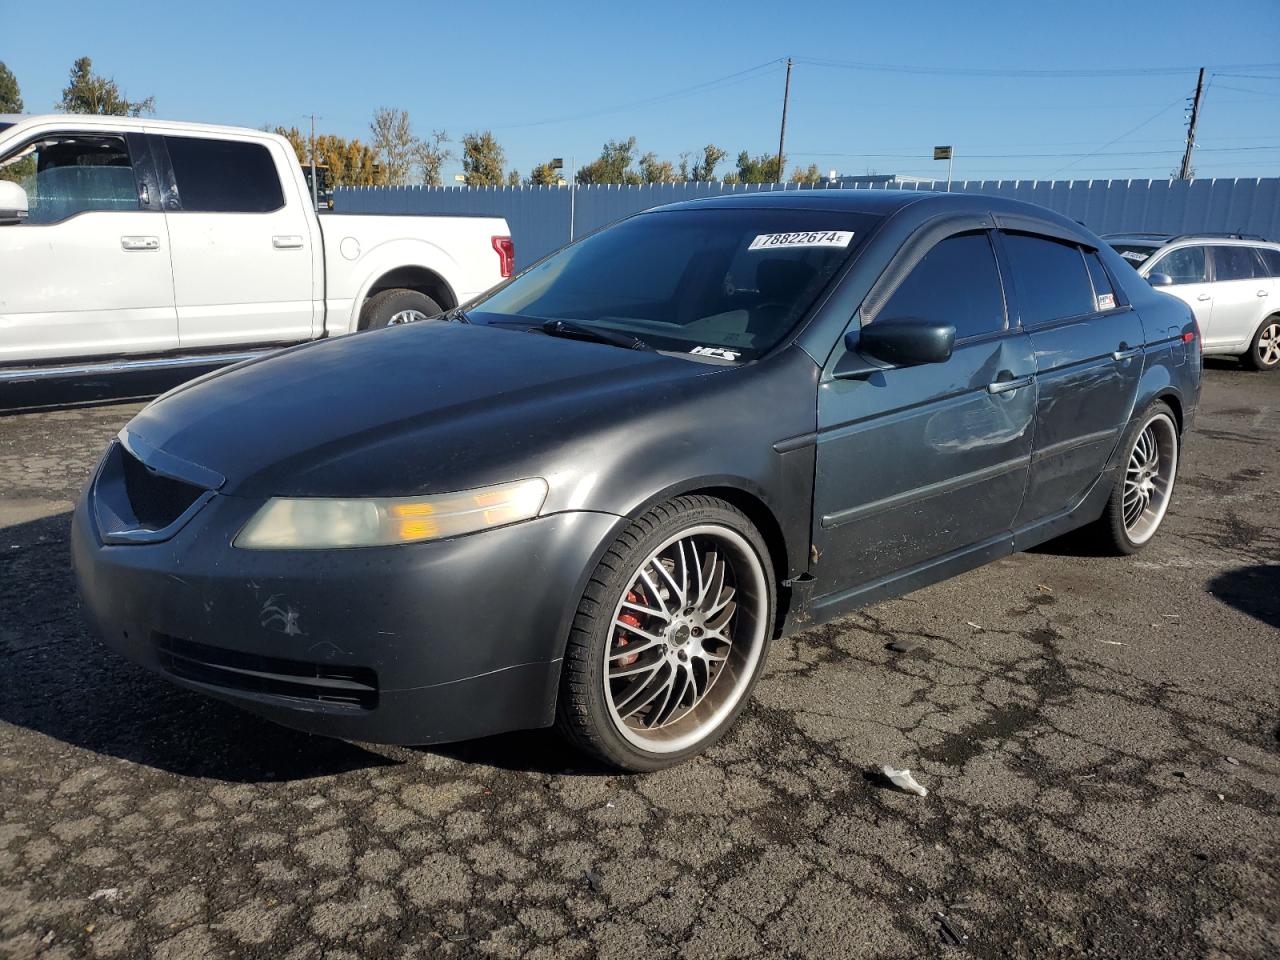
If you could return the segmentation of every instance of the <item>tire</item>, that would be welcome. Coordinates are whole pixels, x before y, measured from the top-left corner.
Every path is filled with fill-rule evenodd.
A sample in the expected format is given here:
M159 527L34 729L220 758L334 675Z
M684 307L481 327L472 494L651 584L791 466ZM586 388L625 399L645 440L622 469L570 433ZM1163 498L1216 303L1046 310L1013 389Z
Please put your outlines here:
M428 319L438 316L444 311L433 299L415 290L397 288L381 291L366 302L361 312L360 330L377 329L402 322L412 322L407 319L397 319L413 315L412 321Z
M575 747L615 768L642 773L675 765L708 749L729 730L748 701L767 655L776 613L776 583L766 543L747 517L729 503L707 496L687 494L655 507L633 522L609 548L592 575L577 610L566 649L557 704L557 728ZM607 680L606 669L623 674Z
M1280 367L1280 315L1272 315L1264 320L1256 332L1248 350L1240 359L1247 368L1257 371L1271 371Z
M1135 554L1153 539L1166 514L1176 480L1180 451L1180 442L1176 419L1171 408L1164 401L1155 401L1136 419L1124 437L1122 465L1101 518L1093 526L1092 531L1098 546L1108 553L1123 555Z

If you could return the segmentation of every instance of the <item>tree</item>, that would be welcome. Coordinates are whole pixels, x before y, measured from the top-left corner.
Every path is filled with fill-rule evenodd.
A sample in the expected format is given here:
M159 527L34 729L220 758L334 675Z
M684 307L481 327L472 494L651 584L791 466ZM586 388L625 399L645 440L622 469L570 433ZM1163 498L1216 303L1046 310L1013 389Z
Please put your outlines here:
M142 113L154 114L155 98L149 97L140 101L130 101L124 97L115 80L94 74L90 57L81 57L75 61L69 75L69 84L62 92L61 110L68 113L139 117Z
M506 183L508 187L520 187L522 182L518 170L513 169L507 173Z
M790 182L801 185L811 186L815 186L820 183L825 179L818 167L816 163L811 163L806 170L801 170L798 166L794 169L790 177Z
M10 69L0 60L0 114L15 114L24 112L24 107L17 79Z
M647 152L640 160L640 178L645 183L673 183L680 180L671 161L660 161L654 152Z
M579 169L576 180L580 184L639 184L643 182L641 176L632 169L637 138L633 136L624 141L609 141L604 145L600 158Z
M375 110L370 127L372 138L372 146L381 163L381 183L385 185L403 186L408 180L414 161L418 158L420 143L412 132L408 112L397 108L380 107Z
M287 139L294 150L300 164L305 166L309 161L309 155L307 139L296 127L286 128L278 126L271 131Z
M703 158L700 162L696 162L693 167L689 179L700 182L714 180L715 169L726 156L726 152L713 144L708 144L703 149Z
M490 131L478 131L465 135L462 140L463 150L462 162L465 179L468 186L497 186L503 183L503 169L505 161L505 153Z
M446 130L434 130L429 141L419 141L417 148L416 160L422 176L422 182L428 186L442 186L442 169L445 163L453 158L454 153L443 145L449 140Z
M560 184L561 170L552 166L551 161L538 164L533 168L529 181L530 185L553 186Z
M378 183L378 170L375 151L357 139L350 140L330 134L320 134L315 137L315 157L317 165L328 170L328 182L330 186L369 186ZM310 163L310 139L295 127L287 129L279 126L274 128L273 132L285 137L290 143L301 165L306 166Z
M785 156L780 166L777 155L764 154L752 158L745 149L738 156L736 164L738 171L725 177L726 183L770 183L779 181L779 172L785 165Z

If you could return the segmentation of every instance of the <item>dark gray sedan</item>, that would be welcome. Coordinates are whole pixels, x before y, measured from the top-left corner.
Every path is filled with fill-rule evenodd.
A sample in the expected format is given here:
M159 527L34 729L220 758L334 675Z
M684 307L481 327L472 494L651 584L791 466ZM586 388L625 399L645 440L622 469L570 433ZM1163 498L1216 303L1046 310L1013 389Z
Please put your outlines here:
M557 252L444 322L421 323L307 345L225 370L177 389L139 413L107 451L74 514L73 553L83 595L108 644L171 679L303 730L369 741L427 743L555 724L579 746L621 768L646 771L687 759L721 738L746 704L773 639L1088 525L1101 548L1130 554L1151 540L1166 513L1201 382L1198 331L1187 305L1151 290L1102 240L1072 221L1032 205L975 196L834 190L750 195L679 204L640 214Z

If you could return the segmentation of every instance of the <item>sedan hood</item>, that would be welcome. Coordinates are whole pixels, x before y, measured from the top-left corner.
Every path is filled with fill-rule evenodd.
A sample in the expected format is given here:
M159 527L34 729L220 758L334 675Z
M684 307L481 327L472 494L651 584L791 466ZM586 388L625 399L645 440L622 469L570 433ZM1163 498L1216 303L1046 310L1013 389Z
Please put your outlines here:
M231 367L176 389L139 413L126 429L143 446L221 475L223 493L246 496L388 496L447 491L541 474L545 451L571 442L580 457L593 420L612 426L641 410L643 402L668 399L691 381L729 369L652 353L505 329L453 323L423 323L323 341Z

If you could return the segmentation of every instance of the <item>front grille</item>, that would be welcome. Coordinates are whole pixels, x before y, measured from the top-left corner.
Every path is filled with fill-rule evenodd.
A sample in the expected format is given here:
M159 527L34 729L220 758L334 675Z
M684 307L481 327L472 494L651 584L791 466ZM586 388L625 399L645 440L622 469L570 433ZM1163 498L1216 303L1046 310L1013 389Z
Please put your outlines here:
M307 662L223 649L156 632L153 636L161 666L175 676L192 681L230 689L299 700L313 701L368 710L376 706L378 698L377 675L369 668Z
M165 528L178 519L195 501L205 491L200 487L155 473L122 447L121 452L121 465L126 495L134 517L144 526L154 529Z

